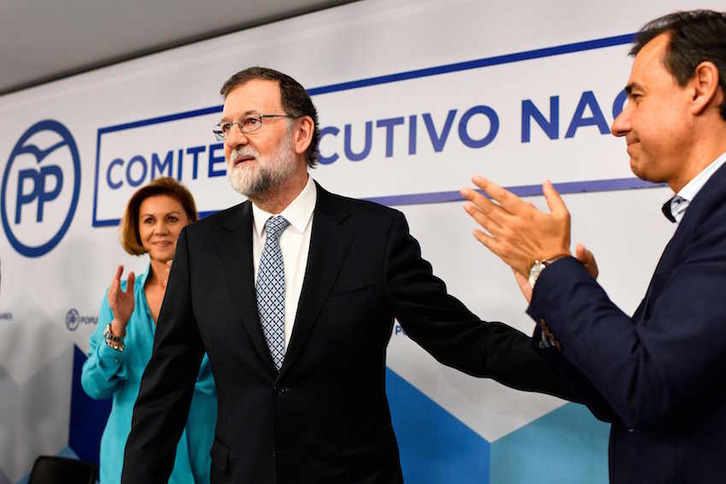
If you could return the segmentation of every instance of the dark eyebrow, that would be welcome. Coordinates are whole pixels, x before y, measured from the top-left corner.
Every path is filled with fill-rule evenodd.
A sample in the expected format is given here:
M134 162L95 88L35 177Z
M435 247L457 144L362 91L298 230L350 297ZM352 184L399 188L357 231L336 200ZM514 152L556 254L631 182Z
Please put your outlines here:
M630 96L635 89L642 89L642 85L641 87L637 82L633 82L626 85L624 89L627 95Z

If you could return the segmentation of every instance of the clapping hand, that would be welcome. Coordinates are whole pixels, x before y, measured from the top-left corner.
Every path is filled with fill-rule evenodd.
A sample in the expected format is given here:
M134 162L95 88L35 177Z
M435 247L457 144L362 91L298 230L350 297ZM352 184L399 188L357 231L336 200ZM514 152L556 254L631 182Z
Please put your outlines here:
M135 304L134 295L135 275L133 271L129 272L127 280L127 286L125 291L121 291L121 276L123 272L123 265L118 265L107 294L108 302L114 317L112 324L112 333L116 336L121 337L125 336L127 324L134 310Z
M532 204L524 201L509 191L480 176L476 176L471 180L488 195L491 199L470 188L463 189L461 193L469 202L463 207L481 226L485 231L475 230L473 236L522 276L527 276L535 260L546 260L570 255L570 215L562 199L548 180L543 185L543 192L549 208L549 212L540 211Z
M549 213L538 210L533 204L524 201L509 191L482 177L476 175L472 181L487 194L491 199L470 188L462 189L461 194L469 201L464 207L468 214L478 222L485 231L475 230L473 236L512 268L519 288L529 303L533 291L527 279L529 270L536 260L550 260L570 255L570 214L562 199L549 181L543 183L543 192L549 208ZM583 244L578 244L575 255L588 271L593 278L597 278L598 270L593 254Z

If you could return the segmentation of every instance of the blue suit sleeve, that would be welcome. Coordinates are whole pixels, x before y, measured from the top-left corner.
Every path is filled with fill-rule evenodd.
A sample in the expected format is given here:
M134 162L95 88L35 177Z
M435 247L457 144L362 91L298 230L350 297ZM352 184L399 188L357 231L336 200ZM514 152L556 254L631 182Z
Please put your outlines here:
M710 217L701 223L677 256L677 262L654 275L648 294L633 318L623 313L574 258L563 259L554 263L543 272L535 287L528 313L539 323L545 322L560 343L563 355L582 373L628 428L657 428L698 410L698 403L703 402L720 387L716 382L721 379L726 358L726 306L723 297L723 288L726 281L726 231L721 217Z

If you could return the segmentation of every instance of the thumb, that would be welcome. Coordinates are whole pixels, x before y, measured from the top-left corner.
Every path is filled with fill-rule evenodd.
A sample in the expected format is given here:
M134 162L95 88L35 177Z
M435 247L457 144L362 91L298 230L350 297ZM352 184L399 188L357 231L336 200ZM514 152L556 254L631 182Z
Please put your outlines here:
M599 272L598 266L593 253L582 244L578 243L576 247L575 254L578 260L587 270L594 279L597 279Z
M555 189L550 180L546 180L543 184L543 193L550 211L554 214L564 214L568 212L567 208L564 202L559 194Z
M589 263L593 256L592 252L585 247L584 244L578 243L576 247L576 257L583 265L587 265Z

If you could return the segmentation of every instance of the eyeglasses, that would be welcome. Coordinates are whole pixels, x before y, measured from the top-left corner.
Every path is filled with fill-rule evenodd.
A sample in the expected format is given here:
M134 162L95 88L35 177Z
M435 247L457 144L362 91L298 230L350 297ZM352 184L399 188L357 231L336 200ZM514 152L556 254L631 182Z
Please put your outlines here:
M286 114L264 114L254 113L241 118L235 122L221 122L215 125L212 130L217 140L222 141L226 139L235 124L242 134L247 134L260 130L263 124L262 121L265 118L289 118L294 119L294 117Z

